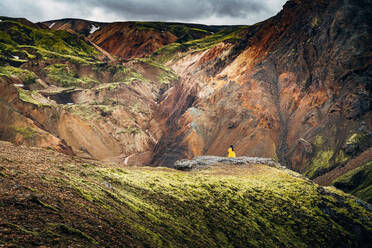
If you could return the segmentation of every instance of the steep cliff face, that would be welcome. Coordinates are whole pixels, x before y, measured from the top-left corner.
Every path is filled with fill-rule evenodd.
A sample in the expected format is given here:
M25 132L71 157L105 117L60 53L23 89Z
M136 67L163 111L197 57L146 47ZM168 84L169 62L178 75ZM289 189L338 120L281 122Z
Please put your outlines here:
M345 164L351 159L357 157L371 146L372 139L371 84L372 51L370 45L372 40L370 23L372 10L371 3L367 1L289 1L278 15L264 22L241 29L223 41L200 49L187 42L184 53L170 44L153 54L154 58L164 61L180 75L181 83L170 89L161 105L166 121L165 126L168 130L155 149L154 164L170 165L177 159L204 154L213 155L224 155L228 146L234 143L238 155L261 156L277 158L282 164L301 172L311 178L315 178ZM170 57L163 56L172 49L178 53ZM172 110L169 106L175 106Z

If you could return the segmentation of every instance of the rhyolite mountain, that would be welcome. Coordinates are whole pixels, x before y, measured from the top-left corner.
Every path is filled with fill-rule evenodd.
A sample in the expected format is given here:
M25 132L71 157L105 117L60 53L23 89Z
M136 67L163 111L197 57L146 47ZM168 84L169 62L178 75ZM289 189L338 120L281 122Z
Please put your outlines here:
M54 30L65 30L69 32L83 35L100 47L110 52L111 54L123 59L127 59L145 57L151 54L163 46L173 43L185 42L191 40L199 39L229 27L230 26L210 26L198 24L169 23L155 22L126 22L104 23L100 23L77 19L63 19L61 20L49 21L44 23Z
M334 184L371 202L371 159L372 155L371 70L372 55L371 40L371 1L315 0L293 0L287 2L277 15L263 22L248 26L209 26L193 24L128 22L124 23L102 23L72 19L66 19L34 24L24 20L1 17L0 27L1 91L0 138L15 143L54 149L64 153L103 160L120 161L130 164L148 164L172 167L176 160L201 155L225 155L227 146L234 144L238 155L270 157L324 185Z
M171 247L368 247L371 242L372 161L372 67L372 2L367 0L290 0L277 15L263 22L245 26L210 26L195 24L144 22L103 23L76 19L67 19L36 23L20 18L0 17L0 139L14 143L0 141L0 246ZM276 161L288 169L272 164L245 163L238 165L216 163L208 166L198 164L199 171L181 172L162 167L173 167L176 161L202 155L226 156L226 150L232 143L238 156L263 157ZM316 184L335 186L360 198L364 201L330 187L323 187ZM133 165L163 166L160 168L137 167Z

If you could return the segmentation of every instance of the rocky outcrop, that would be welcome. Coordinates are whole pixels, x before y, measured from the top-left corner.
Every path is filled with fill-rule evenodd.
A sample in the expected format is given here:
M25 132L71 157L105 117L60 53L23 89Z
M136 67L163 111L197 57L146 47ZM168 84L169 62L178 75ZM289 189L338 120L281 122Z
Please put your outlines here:
M263 164L279 168L283 167L278 163L269 158L249 157L242 157L232 158L213 156L200 156L190 160L186 159L176 161L171 168L175 168L175 169L187 171L203 169L208 168L208 166L213 165L223 164L230 165L239 165L243 166L253 164Z

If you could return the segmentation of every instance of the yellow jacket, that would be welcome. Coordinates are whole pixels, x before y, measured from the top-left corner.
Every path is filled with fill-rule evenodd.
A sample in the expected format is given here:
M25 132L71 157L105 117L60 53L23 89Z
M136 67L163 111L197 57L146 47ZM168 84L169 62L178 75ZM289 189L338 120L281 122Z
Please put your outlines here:
M236 156L235 152L233 151L231 147L229 147L228 150L228 157L230 157L235 158Z

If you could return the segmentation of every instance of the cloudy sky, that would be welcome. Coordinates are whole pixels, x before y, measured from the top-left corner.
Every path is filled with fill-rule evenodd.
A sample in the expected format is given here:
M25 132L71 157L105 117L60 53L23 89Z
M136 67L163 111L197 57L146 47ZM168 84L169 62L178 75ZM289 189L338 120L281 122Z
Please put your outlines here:
M280 11L286 0L0 0L0 16L20 17L24 17L34 22L65 18L78 18L104 22L123 21L168 21L187 22L209 24L253 24L257 22L262 21L274 15Z

